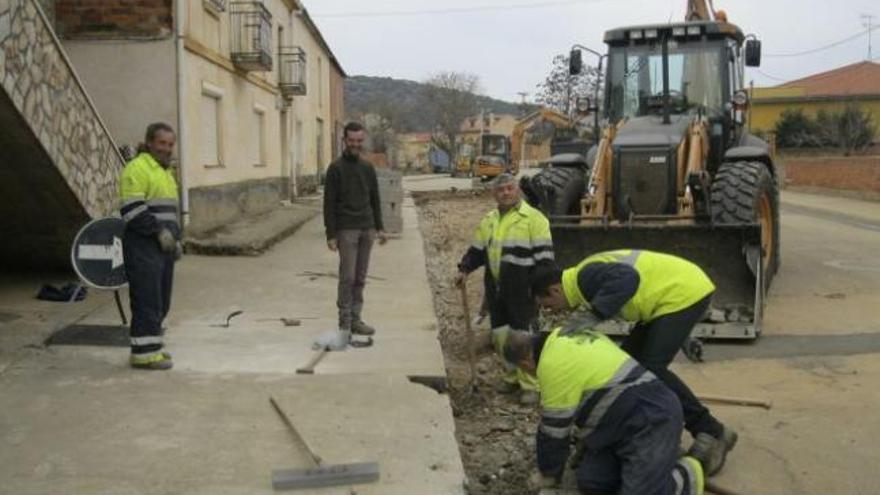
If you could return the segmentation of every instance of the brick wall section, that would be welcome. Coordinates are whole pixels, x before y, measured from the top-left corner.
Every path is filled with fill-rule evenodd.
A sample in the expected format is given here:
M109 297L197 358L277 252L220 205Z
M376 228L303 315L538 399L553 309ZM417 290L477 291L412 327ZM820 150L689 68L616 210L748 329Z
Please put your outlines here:
M786 185L794 186L880 193L880 156L860 157L788 158L785 161L785 179Z
M55 5L56 32L64 39L116 39L139 38L162 38L170 36L173 31L172 0L56 0Z

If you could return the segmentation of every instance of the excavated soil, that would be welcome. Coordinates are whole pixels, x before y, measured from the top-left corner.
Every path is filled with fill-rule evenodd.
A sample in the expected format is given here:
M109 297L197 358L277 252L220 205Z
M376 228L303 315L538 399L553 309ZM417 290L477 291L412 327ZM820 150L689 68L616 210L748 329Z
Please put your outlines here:
M538 418L536 406L525 407L518 404L518 395L507 395L496 391L503 368L501 360L492 352L488 337L488 318L474 330L476 337L476 389L472 392L468 354L466 321L459 290L453 283L457 264L471 242L473 232L482 217L494 204L486 193L462 191L413 193L419 212L419 221L424 240L427 274L432 289L456 426L456 436L467 476L468 492L472 494L531 494L537 491L528 486L528 479L534 468L534 436ZM466 284L471 318L479 311L482 298L482 269L470 274Z

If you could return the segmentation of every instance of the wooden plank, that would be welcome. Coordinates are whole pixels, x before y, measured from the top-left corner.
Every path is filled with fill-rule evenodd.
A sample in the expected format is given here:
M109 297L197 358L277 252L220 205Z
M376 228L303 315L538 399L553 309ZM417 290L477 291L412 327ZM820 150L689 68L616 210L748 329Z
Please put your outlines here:
M379 467L378 462L327 465L308 469L281 469L273 471L272 482L274 490L286 490L344 485L349 484L358 484L374 482L379 479Z

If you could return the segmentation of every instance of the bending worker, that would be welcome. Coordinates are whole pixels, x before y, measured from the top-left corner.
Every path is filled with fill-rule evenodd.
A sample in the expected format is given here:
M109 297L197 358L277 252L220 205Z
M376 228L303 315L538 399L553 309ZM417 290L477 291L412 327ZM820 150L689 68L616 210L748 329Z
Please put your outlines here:
M460 261L455 282L458 286L467 275L481 266L485 267L484 276L485 298L488 305L494 345L499 354L508 330L528 330L536 319L537 309L529 291L529 279L535 267L544 264L553 265L554 257L549 222L543 214L521 199L519 187L511 173L502 173L491 183L491 192L498 206L485 215L475 232L473 243ZM535 404L538 398L535 378L517 370L511 363L502 383L502 392L510 393L521 390L520 402L524 404Z
M570 455L573 432L577 430L576 452L569 464L575 471L578 490L593 495L697 495L703 493L703 476L701 464L692 457L679 457L678 447L682 428L682 408L676 396L657 378L624 352L606 336L583 326L579 331L563 335L559 328L548 334L530 335L523 332L510 332L504 348L505 357L526 372L536 374L541 391L541 420L536 437L536 452L542 487L553 487L559 483Z
M554 268L543 269L535 273L531 288L539 306L559 310L568 310L583 306L590 310L587 320L576 324L594 324L617 315L636 324L620 347L659 378L675 393L682 405L686 427L695 440L688 453L699 460L708 476L714 475L722 468L727 454L736 445L737 433L722 425L696 397L684 382L667 368L709 306L715 287L707 275L696 265L684 259L663 253L637 250L618 250L598 253L588 257L579 264L564 271Z
M131 348L130 365L136 368L156 370L170 369L173 364L170 354L164 351L162 323L170 308L174 263L181 255L180 230L177 213L178 193L173 170L169 169L176 139L173 129L165 123L155 123L148 126L145 141L138 149L139 154L124 167L121 180L122 217L126 224L123 241L124 264L128 280L132 315L130 331Z

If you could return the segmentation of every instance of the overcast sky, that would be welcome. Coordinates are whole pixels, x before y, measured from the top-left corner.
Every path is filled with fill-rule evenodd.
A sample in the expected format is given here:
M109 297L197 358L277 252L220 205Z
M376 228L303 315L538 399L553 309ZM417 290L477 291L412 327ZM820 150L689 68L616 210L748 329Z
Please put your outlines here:
M446 0L442 2L423 0L304 0L306 6L348 75L384 76L421 81L437 70L467 71L479 75L484 94L509 101L519 101L518 92L528 92L530 101L549 70L554 55L567 52L573 43L579 43L603 52L602 34L605 30L619 26L682 20L687 0ZM876 0L715 0L715 8L727 11L730 21L740 26L744 32L756 34L763 42L764 59L760 68L747 70L746 81L753 80L757 86L772 85L864 60L868 57L868 37L863 14L874 15L873 58L880 63L880 3ZM827 47L838 42L836 46L800 56L779 56Z

